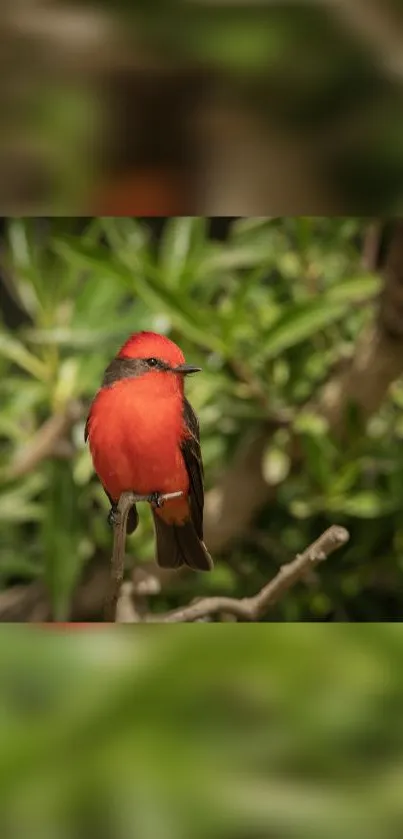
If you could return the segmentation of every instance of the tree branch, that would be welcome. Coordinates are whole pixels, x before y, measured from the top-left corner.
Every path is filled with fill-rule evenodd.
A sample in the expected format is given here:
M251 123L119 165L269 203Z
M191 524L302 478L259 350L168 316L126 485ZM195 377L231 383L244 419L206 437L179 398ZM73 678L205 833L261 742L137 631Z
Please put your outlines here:
M257 621L294 585L301 580L304 576L332 553L348 542L350 533L343 527L334 525L329 528L301 554L291 562L282 566L276 576L253 597L239 599L227 597L209 597L201 599L189 605L164 614L147 616L146 622L170 623L193 622L218 613L223 612L233 615L241 621Z
M126 540L127 520L129 511L133 505L137 503L150 501L150 496L146 495L137 495L131 492L124 492L120 498L118 504L114 522L114 535L113 550L111 564L111 573L108 591L105 604L104 614L106 622L116 622L118 603L124 576L125 544ZM183 493L180 491L161 495L159 500L164 501L181 496Z

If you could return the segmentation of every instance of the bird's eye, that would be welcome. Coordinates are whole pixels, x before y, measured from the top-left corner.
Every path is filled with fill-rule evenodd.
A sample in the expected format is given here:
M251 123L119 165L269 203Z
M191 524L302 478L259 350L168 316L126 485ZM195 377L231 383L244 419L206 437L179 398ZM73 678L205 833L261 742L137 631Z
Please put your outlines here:
M149 358L145 361L147 361L148 366L153 367L157 367L159 363L157 358Z

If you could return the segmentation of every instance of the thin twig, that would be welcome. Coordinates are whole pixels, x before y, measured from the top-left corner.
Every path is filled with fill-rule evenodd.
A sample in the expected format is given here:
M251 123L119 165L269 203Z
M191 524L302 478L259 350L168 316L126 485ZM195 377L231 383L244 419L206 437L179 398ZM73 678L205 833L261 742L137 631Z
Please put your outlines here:
M124 575L125 546L128 514L132 506L137 503L150 501L150 496L146 495L137 495L131 492L124 492L120 497L114 519L114 537L109 590L107 596L104 613L106 622L116 622L117 606ZM180 491L160 495L160 500L163 502L170 499L180 497L183 493Z
M346 544L349 539L349 532L343 527L334 525L329 528L301 554L291 562L282 566L276 576L253 597L239 599L227 597L209 597L201 599L194 603L161 615L149 615L146 620L152 622L172 623L181 622L193 622L205 617L222 612L232 614L242 621L256 621L267 613L269 608L279 600L282 595L305 576L308 571L314 568L336 550Z

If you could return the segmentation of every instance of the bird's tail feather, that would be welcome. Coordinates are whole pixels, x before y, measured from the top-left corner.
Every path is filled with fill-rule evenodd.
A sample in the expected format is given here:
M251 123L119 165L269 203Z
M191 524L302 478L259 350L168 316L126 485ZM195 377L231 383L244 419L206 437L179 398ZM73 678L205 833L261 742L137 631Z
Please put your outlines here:
M166 568L178 568L185 565L197 571L208 571L213 569L213 562L204 544L198 537L192 522L189 518L182 524L168 524L155 512L154 518L156 537L156 545L157 561L160 566Z

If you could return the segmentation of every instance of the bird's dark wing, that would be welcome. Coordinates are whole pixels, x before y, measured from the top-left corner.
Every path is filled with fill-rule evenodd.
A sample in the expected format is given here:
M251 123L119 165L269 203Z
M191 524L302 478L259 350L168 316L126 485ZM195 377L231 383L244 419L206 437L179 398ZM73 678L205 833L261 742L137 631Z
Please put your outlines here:
M190 482L190 503L192 519L196 532L201 541L203 538L203 519L204 497L204 475L200 445L200 436L199 423L196 415L187 399L184 397L184 419L187 430L187 437L182 441L181 448Z

